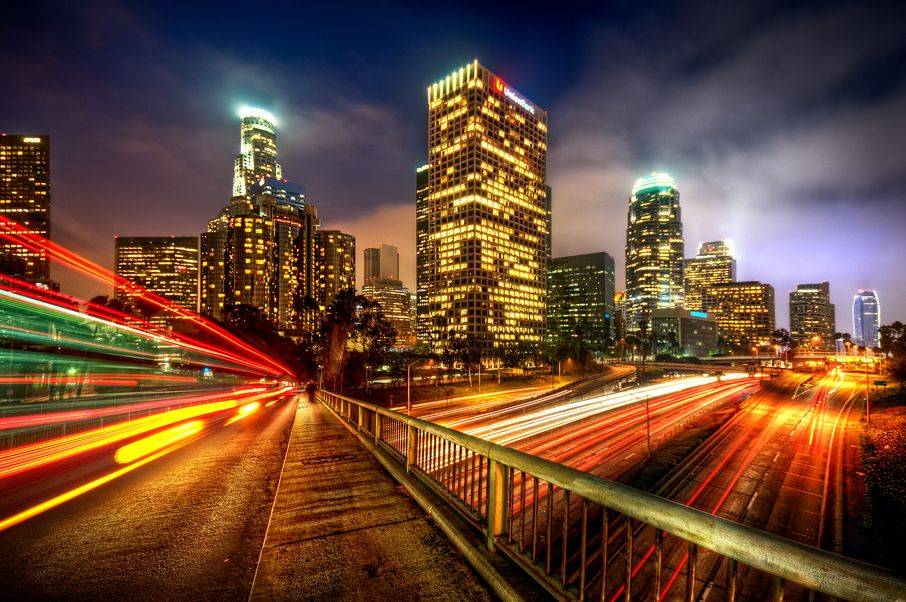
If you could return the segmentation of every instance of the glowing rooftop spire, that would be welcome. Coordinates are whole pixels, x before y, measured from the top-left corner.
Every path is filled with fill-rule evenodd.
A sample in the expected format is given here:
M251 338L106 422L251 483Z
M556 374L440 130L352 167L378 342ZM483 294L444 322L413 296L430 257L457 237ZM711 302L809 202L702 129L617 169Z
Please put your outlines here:
M243 106L238 110L239 117L243 119L251 117L265 120L276 126L277 124L276 119L272 113L264 109L256 107Z
M632 196L643 190L654 188L676 188L676 182L667 172L653 172L648 176L644 176L638 179L635 183L632 190Z

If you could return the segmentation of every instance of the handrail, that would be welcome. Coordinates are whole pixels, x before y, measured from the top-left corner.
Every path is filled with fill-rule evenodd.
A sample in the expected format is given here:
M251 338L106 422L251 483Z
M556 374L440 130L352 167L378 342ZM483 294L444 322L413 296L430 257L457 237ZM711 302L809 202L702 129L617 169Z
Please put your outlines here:
M906 600L906 581L886 569L854 559L848 558L704 512L641 490L454 430L440 425L415 418L381 406L326 391L320 393L330 395L371 412L397 420L411 427L459 445L500 464L529 474L595 503L751 567L780 578L832 596L853 600Z

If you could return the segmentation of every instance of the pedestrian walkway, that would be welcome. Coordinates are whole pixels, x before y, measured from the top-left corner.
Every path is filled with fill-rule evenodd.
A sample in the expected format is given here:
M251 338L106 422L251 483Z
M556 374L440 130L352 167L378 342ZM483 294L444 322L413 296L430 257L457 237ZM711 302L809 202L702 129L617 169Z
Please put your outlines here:
M302 395L298 407L285 462L252 591L251 599L409 600L416 599L490 600L491 596L481 580L443 534L402 491L369 452L318 403L311 403Z

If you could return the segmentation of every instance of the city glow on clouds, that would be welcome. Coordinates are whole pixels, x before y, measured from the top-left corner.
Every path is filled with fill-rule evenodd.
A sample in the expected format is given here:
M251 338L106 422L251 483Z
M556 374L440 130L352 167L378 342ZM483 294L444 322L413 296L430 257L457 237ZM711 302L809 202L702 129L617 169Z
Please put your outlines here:
M43 21L30 24L40 47L14 35L5 39L0 64L17 91L0 99L5 128L52 135L54 236L59 242L111 266L113 235L197 235L229 196L232 158L237 151L236 106L261 106L280 117L279 152L287 179L302 184L326 226L355 233L359 249L382 242L399 246L404 284L414 285L414 210L414 167L426 158L424 85L476 55L530 101L550 112L549 179L554 191L554 254L608 251L617 261L618 285L622 284L627 200L636 179L653 171L670 172L680 189L687 257L701 241L732 237L736 244L739 279L763 279L777 288L779 325L786 322L786 294L798 282L830 280L840 329L848 330L846 315L855 289L876 288L885 308L885 320L906 319L906 284L895 261L906 254L906 241L896 230L906 219L901 156L906 156L906 92L903 74L903 24L884 7L832 5L817 11L791 7L685 5L680 8L638 7L626 13L577 14L568 52L553 59L547 51L480 30L462 32L445 20L425 19L443 31L376 28L383 50L381 57L361 46L333 53L329 27L315 28L306 48L249 47L227 24L231 46L214 37L183 36L123 7L63 9L65 28ZM548 30L549 22L519 24L528 32ZM665 9L675 26L663 29ZM644 42L657 34L657 46Z

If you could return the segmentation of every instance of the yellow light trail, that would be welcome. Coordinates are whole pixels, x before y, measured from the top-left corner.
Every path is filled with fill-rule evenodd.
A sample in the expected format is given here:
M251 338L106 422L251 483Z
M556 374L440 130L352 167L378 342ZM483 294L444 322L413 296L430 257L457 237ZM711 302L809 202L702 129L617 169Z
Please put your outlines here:
M204 422L200 420L194 420L154 434L123 446L118 449L114 456L115 461L119 464L128 464L138 459L160 450L200 432L204 426Z

